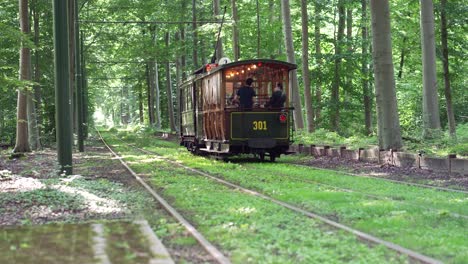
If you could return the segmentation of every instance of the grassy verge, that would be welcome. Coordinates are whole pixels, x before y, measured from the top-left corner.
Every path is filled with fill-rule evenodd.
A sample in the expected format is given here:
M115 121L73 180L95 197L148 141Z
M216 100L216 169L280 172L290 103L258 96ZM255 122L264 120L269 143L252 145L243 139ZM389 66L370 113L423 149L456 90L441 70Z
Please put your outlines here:
M466 214L468 199L464 194L440 192L421 188L390 183L375 179L366 179L349 177L327 171L315 170L300 168L283 164L246 164L224 163L192 156L183 149L179 148L173 143L154 140L142 140L133 135L125 139L152 150L171 159L177 160L193 167L215 174L246 187L256 189L278 199L300 206L335 219L359 229L373 234L379 237L448 262L461 263L468 257L468 243L465 238L468 226L467 219L451 217L446 211L456 212ZM382 196L386 196L411 202L413 204L404 204L386 199L376 199L357 193L344 192L328 187L305 183L300 179L311 179L324 182L345 188L352 188L358 191L363 191ZM433 207L439 210L434 212L419 207ZM294 179L287 177L294 176Z
M223 250L229 252L230 259L235 263L338 263L349 263L406 262L407 260L382 247L371 248L360 242L352 235L334 230L315 221L274 204L223 186L205 178L194 175L184 170L176 168L150 155L143 155L109 134L105 134L106 140L118 150L138 173L143 175L174 205L202 231L207 238L222 246ZM172 143L160 141L151 141L151 145L175 159L179 158L178 150ZM134 136L128 136L126 142L133 143ZM206 159L199 159L201 165Z

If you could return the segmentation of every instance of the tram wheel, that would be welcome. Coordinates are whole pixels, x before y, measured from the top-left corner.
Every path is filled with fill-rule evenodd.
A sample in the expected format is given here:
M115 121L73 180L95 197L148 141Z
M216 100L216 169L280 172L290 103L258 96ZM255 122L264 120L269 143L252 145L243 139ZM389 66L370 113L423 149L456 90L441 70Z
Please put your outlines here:
M270 153L270 160L271 162L275 162L276 158L276 155L274 153Z
M265 160L265 153L259 153L259 157L262 162Z

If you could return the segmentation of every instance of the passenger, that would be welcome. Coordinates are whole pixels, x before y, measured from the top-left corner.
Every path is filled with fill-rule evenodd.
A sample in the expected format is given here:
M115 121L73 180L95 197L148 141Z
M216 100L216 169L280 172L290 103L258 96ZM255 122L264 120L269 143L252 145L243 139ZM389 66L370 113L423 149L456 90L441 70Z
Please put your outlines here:
M277 86L275 87L271 97L270 98L269 102L266 105L266 107L275 108L279 108L283 107L286 100L286 96L283 91L283 88L281 83L277 83Z
M251 109L253 106L253 97L256 96L255 90L252 88L253 78L249 78L245 81L245 85L240 88L237 92L235 98L234 96L234 101L238 101L239 103L240 108L245 109Z

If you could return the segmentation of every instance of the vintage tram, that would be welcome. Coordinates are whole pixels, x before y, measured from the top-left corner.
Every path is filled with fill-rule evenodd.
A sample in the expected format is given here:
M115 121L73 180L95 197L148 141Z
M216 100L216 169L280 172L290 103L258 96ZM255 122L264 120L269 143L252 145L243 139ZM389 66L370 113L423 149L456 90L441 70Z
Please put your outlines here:
M223 64L209 64L196 71L190 79L179 85L179 100L180 118L179 122L180 144L195 154L208 154L223 157L241 154L253 154L263 160L267 155L272 162L282 154L289 154L288 150L292 141L293 123L288 97L289 75L290 71L296 69L296 65L282 61L265 59L256 59L233 62L228 61ZM252 78L254 81L252 86L256 94L253 107L249 109L242 109L233 101L238 89L243 86L247 78ZM284 87L283 91L286 98L284 106L276 108L269 107L267 103L272 95L274 87L279 83Z

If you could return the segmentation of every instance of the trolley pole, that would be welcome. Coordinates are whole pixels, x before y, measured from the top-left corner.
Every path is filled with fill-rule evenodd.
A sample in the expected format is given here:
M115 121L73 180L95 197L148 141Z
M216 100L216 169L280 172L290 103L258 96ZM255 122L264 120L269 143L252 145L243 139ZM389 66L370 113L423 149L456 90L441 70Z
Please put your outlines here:
M71 102L69 82L69 58L68 35L67 29L68 21L67 22L68 10L67 1L59 0L54 0L53 4L54 20L53 18L54 34L54 46L55 52L54 56L55 72L55 100L56 136L57 142L58 160L60 167L60 174L72 175L72 129Z

